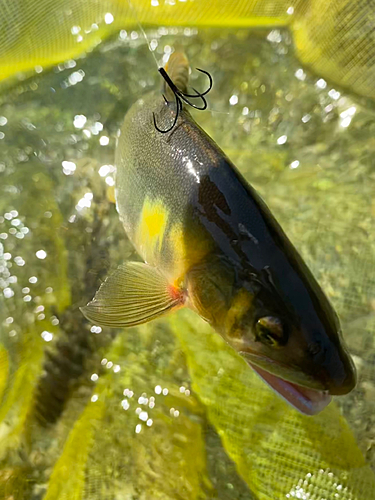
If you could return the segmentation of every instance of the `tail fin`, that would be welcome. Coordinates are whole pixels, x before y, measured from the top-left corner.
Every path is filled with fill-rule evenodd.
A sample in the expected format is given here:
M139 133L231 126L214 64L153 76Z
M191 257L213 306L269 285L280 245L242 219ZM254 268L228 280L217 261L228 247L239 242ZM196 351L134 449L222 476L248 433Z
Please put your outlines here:
M165 69L171 79L178 89L185 93L187 92L187 89L189 77L189 63L187 58L184 53L180 52L175 52L171 54L171 55L166 65L165 64ZM164 85L164 92L168 100L174 100L174 95L172 91L166 83Z

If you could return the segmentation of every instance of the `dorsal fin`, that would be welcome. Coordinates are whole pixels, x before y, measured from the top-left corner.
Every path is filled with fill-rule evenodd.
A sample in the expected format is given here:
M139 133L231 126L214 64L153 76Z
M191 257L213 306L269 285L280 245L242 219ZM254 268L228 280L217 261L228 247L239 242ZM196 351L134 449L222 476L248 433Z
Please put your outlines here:
M171 55L166 65L165 64L165 69L168 74L170 78L176 86L181 92L186 93L188 84L189 76L189 63L187 58L184 53L180 52L175 52L171 54ZM173 101L175 98L173 92L166 82L164 82L164 92L168 101Z

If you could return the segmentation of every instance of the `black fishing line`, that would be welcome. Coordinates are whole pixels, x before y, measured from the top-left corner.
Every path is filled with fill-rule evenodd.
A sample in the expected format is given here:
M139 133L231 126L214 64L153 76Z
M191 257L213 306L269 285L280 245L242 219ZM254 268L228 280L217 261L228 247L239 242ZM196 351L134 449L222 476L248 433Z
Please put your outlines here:
M157 131L161 133L168 133L173 129L177 122L179 114L182 109L182 101L194 108L200 110L205 110L207 107L207 102L204 96L209 93L212 88L213 84L213 80L211 75L207 71L197 68L197 71L201 72L208 76L209 80L209 87L205 91L200 93L193 87L195 94L188 94L181 91L174 83L169 76L164 68L159 68L159 72L162 76L174 94L176 102L176 115L173 124L168 129L164 130L160 129L157 125L155 115L153 112L153 117L154 125ZM203 104L202 106L198 106L190 101L189 99L198 98L202 100ZM162 95L167 105L168 101L164 95Z

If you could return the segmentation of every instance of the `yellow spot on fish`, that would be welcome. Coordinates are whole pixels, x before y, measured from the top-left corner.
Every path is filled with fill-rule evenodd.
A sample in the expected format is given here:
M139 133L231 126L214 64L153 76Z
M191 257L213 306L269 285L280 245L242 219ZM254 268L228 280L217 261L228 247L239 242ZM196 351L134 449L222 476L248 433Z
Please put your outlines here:
M169 231L168 242L171 249L175 266L175 274L178 276L185 274L187 270L199 262L208 254L212 247L206 237L201 237L198 233L190 231L181 224L183 223L175 223Z
M249 309L252 303L253 297L246 289L242 288L235 296L232 301L230 309L227 313L225 321L226 331L228 332L228 336L232 337L241 336L241 333L237 325L239 324L241 320L244 315Z
M186 257L185 243L184 238L184 233L182 225L183 224L177 223L172 226L170 231L169 238L169 243L171 248L173 251L174 262L178 262L185 261Z
M142 250L142 254L145 256L147 261L153 261L156 253L161 251L164 236L169 216L169 212L160 200L151 200L147 197L144 202L139 222L139 226L137 232L136 240Z

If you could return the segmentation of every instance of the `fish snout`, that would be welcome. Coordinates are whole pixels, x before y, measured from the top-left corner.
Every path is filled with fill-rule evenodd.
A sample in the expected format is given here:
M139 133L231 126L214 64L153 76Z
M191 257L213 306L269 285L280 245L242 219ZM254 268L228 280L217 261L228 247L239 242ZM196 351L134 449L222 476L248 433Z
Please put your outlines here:
M315 344L308 349L312 357L313 373L314 378L318 379L331 395L343 395L347 394L353 390L357 382L356 370L353 362L345 347L341 345L335 345L323 346Z

